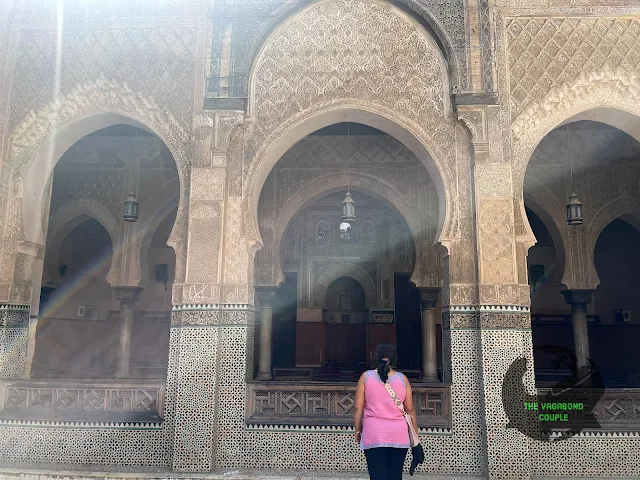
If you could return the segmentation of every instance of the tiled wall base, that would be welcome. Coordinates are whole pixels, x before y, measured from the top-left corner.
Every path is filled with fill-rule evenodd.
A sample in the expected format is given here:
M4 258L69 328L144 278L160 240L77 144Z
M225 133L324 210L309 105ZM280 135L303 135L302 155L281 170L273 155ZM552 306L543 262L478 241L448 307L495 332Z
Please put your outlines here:
M246 330L222 328L220 332L219 350L220 354L219 364L220 374L217 423L216 466L222 468L276 469L366 472L365 456L359 449L352 433L314 432L248 431L245 426L244 411L246 390L243 373L237 369L251 353L247 351ZM450 434L423 436L426 462L419 470L435 474L454 475L482 475L486 469L486 461L482 442L479 371L478 359L480 344L479 332L469 331L456 331L451 333L451 354L453 361L453 424ZM410 460L407 455L407 468Z
M47 471L43 469L38 470L32 469L25 470L12 468L14 469L0 469L0 480L99 480L170 480L174 479L233 480L306 480L319 479L362 480L370 478L366 473L340 472L307 472L287 470L227 470L219 469L213 472L197 474L191 473L174 473L157 471L145 473L115 472L106 472L94 471L90 472L68 471ZM484 477L457 475L429 475L417 473L412 477L405 473L406 479L425 480L482 480Z
M532 475L538 477L548 476L557 478L561 476L572 475L583 477L633 477L638 478L640 474L640 438L617 437L611 438L585 438L579 437L557 442L533 442L531 452Z

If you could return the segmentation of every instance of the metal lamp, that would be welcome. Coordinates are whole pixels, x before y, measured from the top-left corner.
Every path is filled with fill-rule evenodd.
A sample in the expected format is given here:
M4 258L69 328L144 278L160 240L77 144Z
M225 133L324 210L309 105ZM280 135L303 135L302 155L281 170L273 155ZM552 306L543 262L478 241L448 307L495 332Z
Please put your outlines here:
M123 217L124 220L130 222L137 222L139 215L139 203L136 199L136 193L131 192L128 197L126 201L124 202Z
M355 203L353 200L349 191L347 191L344 199L342 203L343 209L342 221L351 224L355 223L356 216L355 215Z
M567 212L567 221L568 225L572 226L579 225L583 224L582 208L582 204L580 203L576 194L572 193L566 206Z

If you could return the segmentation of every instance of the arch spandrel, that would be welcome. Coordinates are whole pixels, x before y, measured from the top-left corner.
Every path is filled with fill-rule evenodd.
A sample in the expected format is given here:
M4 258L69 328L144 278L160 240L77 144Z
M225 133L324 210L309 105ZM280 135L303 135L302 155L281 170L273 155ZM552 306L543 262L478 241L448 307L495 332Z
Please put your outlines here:
M248 123L245 132L243 155L246 172L243 184L246 218L245 233L250 244L262 244L257 222L257 203L266 177L280 157L300 139L318 129L339 122L358 122L377 128L393 136L411 149L427 168L437 187L440 207L438 239L452 236L455 223L449 213L455 194L455 153L456 127L450 113L447 67L440 50L424 28L404 12L391 5L371 0L327 0L312 5L290 18L275 30L263 47L253 67L250 82ZM238 149L229 149L229 155L238 155ZM354 28L343 28L346 21Z
M115 82L101 76L94 81L78 86L68 94L30 114L12 130L9 140L10 149L8 161L14 168L13 184L20 186L23 193L21 219L16 219L15 227L21 231L26 241L39 244L44 244L44 233L39 222L31 218L42 202L45 186L57 162L64 152L81 138L100 129L117 124L127 124L147 129L159 137L166 144L176 163L180 182L181 198L186 198L190 165L188 156L190 137L188 128L184 126L170 113L165 111L152 100L132 91L126 83ZM185 202L180 202L179 219L185 215ZM176 225L184 223L177 221ZM174 228L173 239L176 233Z
M572 83L552 90L540 101L530 105L511 122L514 172L514 187L521 189L526 169L530 159L538 145L552 130L570 121L575 121L582 117L608 124L624 131L640 142L640 128L629 130L628 126L611 121L616 117L611 113L616 111L627 120L633 119L640 124L640 77L622 68L614 69L606 68L599 72L584 73Z
M446 57L451 80L451 89L454 94L468 89L468 81L466 67L461 66L460 55L456 53L454 47L455 41L439 19L417 0L397 0L395 4L404 10L433 35L442 53ZM279 26L282 22L302 9L306 8L312 0L294 0L287 2L272 13L259 29L247 51L246 55L242 57L241 62L242 67L240 71L249 79L255 59L270 36Z

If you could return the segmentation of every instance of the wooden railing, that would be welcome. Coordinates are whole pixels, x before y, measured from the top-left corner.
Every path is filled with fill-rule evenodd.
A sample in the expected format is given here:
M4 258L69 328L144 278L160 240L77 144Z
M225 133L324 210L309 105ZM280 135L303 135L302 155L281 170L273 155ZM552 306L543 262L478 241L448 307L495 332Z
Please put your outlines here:
M640 389L606 389L602 396L592 409L594 401L588 401L594 398L593 390L582 390L572 391L562 395L562 402L584 403L584 410L567 410L568 419L566 421L544 422L540 426L561 429L578 429L612 431L640 431ZM598 425L594 428L590 427L586 415L591 411ZM548 390L538 388L538 398L543 397ZM544 413L541 409L538 413Z
M67 380L0 380L0 420L107 422L161 422L164 411L165 393L165 382L126 381L114 380L87 381Z
M247 409L246 422L251 425L294 425L317 426L352 426L355 403L355 384L343 385L324 383L304 383L254 382L247 385ZM418 419L418 423L421 428L451 428L451 407L450 386L423 386L415 384L412 388L415 407Z

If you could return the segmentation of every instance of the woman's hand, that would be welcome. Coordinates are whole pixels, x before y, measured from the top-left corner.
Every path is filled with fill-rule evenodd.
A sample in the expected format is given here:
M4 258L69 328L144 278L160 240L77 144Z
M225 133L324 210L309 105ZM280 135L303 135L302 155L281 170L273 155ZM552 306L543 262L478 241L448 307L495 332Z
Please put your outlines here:
M356 431L355 436L355 438L357 443L360 444L361 440L362 432L360 431Z

